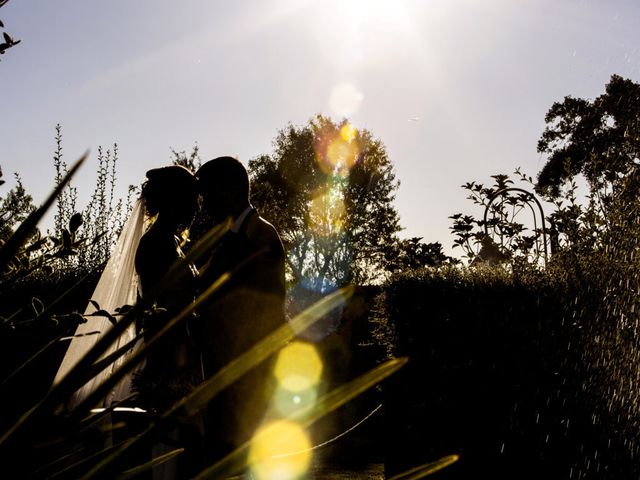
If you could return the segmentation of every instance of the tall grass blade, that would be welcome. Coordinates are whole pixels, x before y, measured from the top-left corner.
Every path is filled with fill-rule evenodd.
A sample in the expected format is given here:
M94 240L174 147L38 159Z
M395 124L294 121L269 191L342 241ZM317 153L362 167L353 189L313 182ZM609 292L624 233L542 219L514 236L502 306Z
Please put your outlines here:
M31 213L4 244L0 250L0 272L3 272L20 249L48 210L53 204L88 156L88 151L80 157L40 207Z
M52 410L91 378L88 374L92 369L94 364L102 355L117 339L142 313L150 305L145 301L137 304L115 325L110 329L98 341L58 384L54 385L42 399L24 413L0 438L0 446L24 426L26 422L37 414L48 410ZM228 221L224 224L216 226L198 244L200 248L196 253L201 256L210 248L219 241L229 228ZM156 291L152 298L157 298L167 291L172 282L167 275L159 283L160 287ZM171 269L170 273L176 270L188 270L188 260L195 258L195 254L183 259L179 259ZM126 363L121 367L133 368L136 364ZM126 371L121 368L121 373L117 380L119 380ZM75 172L77 165L73 166L69 173ZM116 371L109 380L116 376ZM91 401L96 400L93 395ZM84 406L89 402L83 402ZM118 382L114 380L113 385Z
M60 295L43 310L34 320L47 316L58 303L63 300L86 282L94 273L90 272L82 276L75 284L70 287Z
M101 471L128 449L153 433L164 427L177 417L184 416L192 416L202 409L212 398L237 380L254 367L275 353L284 346L299 333L305 330L322 317L344 303L354 293L354 288L350 286L336 291L325 297L292 319L288 325L284 325L263 339L246 352L232 361L208 380L162 415L158 421L153 423L141 434L130 439L124 445L85 474L82 478L87 479L91 478Z
M58 335L23 363L0 383L0 389L9 382L22 371L59 340L62 336ZM35 321L46 316L53 308L57 304L67 296L81 286L89 277L91 273L86 274L72 286L60 295L52 302L39 314L31 321ZM24 309L22 309L17 312L18 313Z
M454 455L445 456L433 462L430 462L420 466L411 469L405 472L393 476L388 480L417 480L434 473L445 468L459 460L459 456L454 454Z
M114 362L129 351L144 335L142 332L137 334L134 338L106 357L101 359L93 365L91 369L87 373L87 377L92 378L97 375Z
M182 264L173 264L165 277L168 284L162 287L165 292L175 285L180 283L188 270L183 268L183 265L195 264L205 255L210 251L211 247L217 243L222 237L222 236L228 232L232 225L231 219L227 218L226 220L210 230L195 243L186 253Z
M283 419L298 422L306 428L324 416L333 411L394 373L407 363L408 359L404 358L390 360L375 368L324 396L317 402L312 405L299 409ZM247 454L254 441L260 441L260 433L254 439L244 444L218 462L206 468L196 476L196 480L203 480L209 478L217 478L229 476L243 471L248 465Z
M180 406L188 416L193 415L203 408L214 396L237 380L252 368L268 358L285 345L298 334L304 331L329 312L342 305L353 294L354 288L350 286L333 292L299 314L288 324L276 330L252 347L249 351L233 360L199 388L183 402Z
M137 391L131 394L120 400L116 401L101 411L96 412L81 423L78 426L77 434L81 434L91 429L94 425L98 424L101 420L109 415L117 408L125 404L129 401L136 398L138 395Z
M231 275L227 273L222 276L215 282L202 294L193 302L187 306L177 315L168 322L151 338L146 341L141 348L127 358L120 367L93 392L75 408L73 414L75 418L80 418L90 409L102 399L125 375L133 370L145 357L148 351L152 349L156 343L176 326L191 315L212 295L224 285Z
M24 321L14 323L13 325L23 325L35 322L39 319L47 316L53 309L57 304L68 296L72 293L84 283L88 278L92 276L92 272L88 272L73 285L60 295L52 302L41 312L35 317ZM24 311L25 307L22 307L11 315L11 316L3 321L3 323L8 323L14 316L18 315Z
M149 298L140 303L130 312L123 317L105 336L109 335L108 339L101 343L96 344L94 348L101 347L99 352L88 351L87 355L91 354L96 360L118 337L125 329L129 327L156 298L160 298L174 286L177 278L181 279L189 269L187 268L190 263L198 260L215 244L220 240L230 227L230 221L213 227L196 245L198 250L174 263L169 271L159 283L158 288L150 294ZM223 282L219 279L193 302L186 307L150 339L145 342L144 346L128 359L91 395L74 409L81 414L89 409L99 400L144 358L149 349L163 336L179 323L190 315L205 301L222 286ZM95 374L94 364L89 367L85 367L86 372L80 386ZM125 354L127 350L122 350L121 355ZM113 362L120 356L113 357ZM73 373L73 369L69 374Z
M69 465L64 466L62 469L46 475L47 480L51 480L63 476L63 478L70 478L66 476L75 469L95 460L119 447L121 443L106 447L103 449L93 453ZM40 473L44 470L51 469L57 462L53 462L41 469L36 473ZM64 460L63 458L58 460Z
M14 378L19 374L37 358L43 353L49 349L52 345L57 344L62 335L57 335L56 337L47 343L40 349L28 359L22 363L10 374L0 383L0 389L2 389Z
M160 465L174 458L186 450L183 448L179 448L154 458L150 461L140 465L124 471L122 474L116 477L117 480L127 480L135 477L150 470L155 467Z

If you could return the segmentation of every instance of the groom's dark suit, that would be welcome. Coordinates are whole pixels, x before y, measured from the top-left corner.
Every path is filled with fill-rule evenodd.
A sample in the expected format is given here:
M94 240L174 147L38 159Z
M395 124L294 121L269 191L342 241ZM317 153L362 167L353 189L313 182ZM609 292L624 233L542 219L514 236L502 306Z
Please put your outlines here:
M231 275L221 289L214 294L201 312L203 331L203 359L205 374L208 378L267 335L285 323L284 308L285 293L284 250L278 234L273 226L260 217L254 209L249 214L240 225L236 225L236 231L229 231L214 248L201 276L201 292L224 275ZM211 402L207 417L207 435L211 437L210 448L216 449L213 453L217 456L249 439L262 419L271 396L271 362L267 361L257 367Z

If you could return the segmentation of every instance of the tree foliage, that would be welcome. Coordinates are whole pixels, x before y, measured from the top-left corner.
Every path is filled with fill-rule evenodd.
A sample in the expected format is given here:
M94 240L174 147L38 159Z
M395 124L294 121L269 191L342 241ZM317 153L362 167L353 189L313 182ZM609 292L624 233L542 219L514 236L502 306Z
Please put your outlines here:
M335 122L326 117L317 116L301 127L287 126L276 135L273 154L260 156L248 162L252 183L252 201L266 219L273 223L280 233L288 254L288 272L292 281L308 281L321 290L331 285L340 285L350 282L366 283L377 279L384 274L388 258L397 240L396 234L400 229L397 213L392 203L398 184L384 145L367 130L357 130L346 121Z
M179 151L172 148L170 148L171 153L170 157L172 165L180 165L186 168L195 174L202 164L202 161L200 155L199 147L197 143L195 143L192 148L190 153L188 155L184 149Z
M520 265L535 265L543 261L544 247L541 225L542 220L537 210L533 196L529 189L533 179L524 174L519 168L514 171L518 184L509 175L503 174L491 175L494 182L490 187L475 181L465 183L462 188L469 192L468 199L487 213L480 218L471 215L457 213L448 217L454 221L450 229L454 237L454 248L460 248L467 259L473 264L480 262L487 263L496 263L508 261L511 266Z
M39 208L35 209L31 203L31 197L25 193L20 182L18 182L18 190L21 201L7 201L12 199L11 193L3 202L6 208L6 218L11 218L15 224L17 218L21 218L20 224L14 229L12 224L8 229L8 235L0 243L0 252L2 257L0 264L0 292L17 281L22 280L34 273L47 275L53 272L53 267L59 259L64 259L77 253L75 249L84 243L83 239L76 239L76 232L83 223L82 215L74 214L70 219L68 227L59 238L47 236L43 238L37 227L38 223L60 194L68 185L68 181L86 158L87 154L84 154L60 181L52 193Z
M21 223L35 208L32 198L26 191L19 175L15 172L15 185L4 196L0 197L0 243L4 242L11 234L15 226ZM0 180L0 186L6 182ZM0 179L2 178L2 172L0 168Z
M386 269L390 272L404 272L410 270L416 270L425 267L439 267L446 264L453 264L457 261L444 253L442 245L438 242L424 243L421 237L411 237L404 239L398 239L390 251L390 255L387 261Z
M614 74L607 85L604 93L592 101L585 99L568 96L561 102L555 102L545 116L547 126L538 143L538 151L548 155L547 161L538 175L537 187L539 191L553 197L558 196L563 183L581 173L587 180L592 191L604 194L621 187L628 176L636 173L640 158L640 84Z
M68 256L58 265L63 270L76 270L95 269L106 262L132 209L137 190L135 186L129 185L126 198L118 198L116 190L119 155L118 144L114 143L111 148L106 150L100 145L97 150L97 166L95 188L81 213L84 221L73 233L77 238L73 256ZM72 218L78 215L76 188L70 181L57 198L53 240L61 242L72 233L68 227L72 222ZM68 169L63 157L62 136L61 125L56 125L55 147L53 158L56 186L67 175Z
M547 126L538 143L538 151L548 155L546 163L538 174L536 189L556 204L556 211L549 217L567 246L584 250L602 248L614 238L620 240L638 225L640 181L640 84L614 74L605 88L605 93L592 100L568 96L561 102L554 103L545 117ZM575 180L581 174L590 186L586 202L580 202L576 197L577 186Z
M6 51L13 47L22 41L14 38L7 32L2 32L2 40L0 40L0 55L4 55ZM9 0L0 0L0 8L7 4ZM4 24L0 19L0 28L4 28Z

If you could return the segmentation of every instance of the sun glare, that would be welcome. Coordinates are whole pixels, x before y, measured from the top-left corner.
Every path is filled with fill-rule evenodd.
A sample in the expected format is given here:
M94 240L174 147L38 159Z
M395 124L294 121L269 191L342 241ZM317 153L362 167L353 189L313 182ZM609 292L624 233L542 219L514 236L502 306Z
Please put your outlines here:
M356 138L357 133L357 129L347 122L346 124L341 127L340 132L341 137L345 142L350 143Z
M316 146L316 158L319 165L323 172L329 175L339 175L345 178L358 160L361 152L359 143L355 141L357 137L357 129L348 123L345 123L338 132L332 132L321 139Z
M284 420L279 420L268 424L257 432L252 441L249 454L249 461L253 475L257 480L293 480L301 477L307 472L311 459L311 444L305 430L296 423Z
M329 99L329 105L332 112L337 115L345 117L349 117L358 110L364 98L363 93L359 90L355 84L348 82L344 82L334 86L331 91Z
M323 2L318 14L312 21L311 30L317 41L318 46L331 63L345 72L352 72L362 67L384 64L408 47L408 39L415 34L415 24L406 3L400 0L387 1L383 0L335 0Z
M284 348L278 356L275 367L274 374L281 387L292 392L300 392L314 387L319 383L323 368L322 361L314 346L308 343L298 341L291 344Z

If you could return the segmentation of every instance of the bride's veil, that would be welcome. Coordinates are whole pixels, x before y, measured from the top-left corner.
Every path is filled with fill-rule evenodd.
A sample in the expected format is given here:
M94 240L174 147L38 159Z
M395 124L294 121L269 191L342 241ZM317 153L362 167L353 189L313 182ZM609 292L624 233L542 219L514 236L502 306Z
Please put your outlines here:
M136 302L138 290L138 278L135 268L135 255L145 227L145 211L142 199L138 200L124 226L111 255L92 295L91 299L99 304L100 308L113 314L116 308L126 305L132 305ZM63 378L112 326L108 318L101 316L85 316L87 322L78 326L56 375L54 381L54 385ZM67 406L72 408L88 396L125 361L127 355L123 355L75 392ZM122 380L106 397L103 406L107 406L126 397L131 392L131 375ZM102 356L105 357L132 340L135 336L135 325L131 324L109 348ZM90 302L85 311L85 315L93 313L96 309Z

